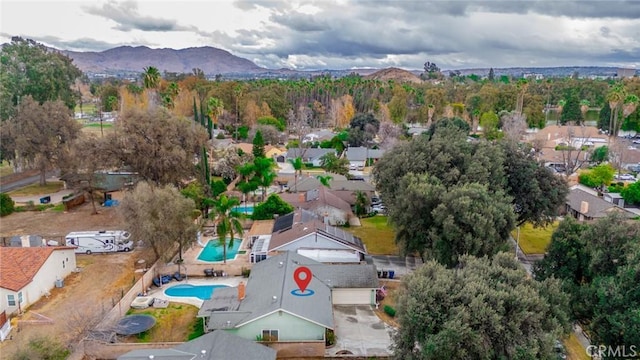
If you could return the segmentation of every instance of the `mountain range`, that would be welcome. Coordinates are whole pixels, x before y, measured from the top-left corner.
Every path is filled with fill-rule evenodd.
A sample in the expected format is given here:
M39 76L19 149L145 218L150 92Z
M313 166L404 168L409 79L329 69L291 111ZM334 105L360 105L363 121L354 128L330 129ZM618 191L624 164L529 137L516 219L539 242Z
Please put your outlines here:
M90 77L95 76L125 76L141 73L145 67L154 66L161 72L190 73L196 68L200 69L210 77L220 74L227 78L284 78L306 77L323 74L330 74L337 77L344 76L352 73L379 78L395 77L399 71L372 75L381 69L329 69L310 71L301 71L289 69L269 69L261 67L247 59L236 56L225 50L208 46L187 48L178 50L169 48L155 49L144 46L122 46L99 52L82 52L58 50L73 59L75 64ZM617 67L566 67L530 68L526 67L498 68L494 69L496 76L502 75L519 76L526 74L538 74L544 77L558 77L571 76L577 74L583 77L600 76L607 77L616 75ZM475 74L486 77L490 68L458 69L461 75ZM419 81L416 77L412 77L403 72L404 79L412 82ZM423 71L418 69L407 71L415 75L419 75ZM449 70L443 70L444 74L449 74Z

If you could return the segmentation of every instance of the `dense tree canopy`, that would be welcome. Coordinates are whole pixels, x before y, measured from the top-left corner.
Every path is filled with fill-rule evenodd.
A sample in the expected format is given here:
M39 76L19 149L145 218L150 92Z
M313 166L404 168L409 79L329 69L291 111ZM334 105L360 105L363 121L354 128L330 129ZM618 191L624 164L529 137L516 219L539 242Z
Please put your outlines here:
M192 126L189 120L175 116L165 109L160 107L155 107L148 110L139 110L133 109L121 115L119 123L116 127L115 131L108 136L109 141L112 146L111 151L112 155L121 161L123 165L130 167L133 171L137 172L141 178L158 185L165 184L178 184L181 180L195 176L196 170L194 158L201 153L201 149L207 138L206 132L203 128Z
M56 51L51 50L32 40L13 36L11 43L3 45L0 51L0 120L5 120L15 114L16 106L20 104L26 96L30 96L37 102L41 104L47 101L61 100L68 109L74 109L76 102L76 95L72 87L76 79L83 74L72 62L70 58Z
M422 359L552 359L554 355L553 342L569 331L567 296L562 293L559 280L550 279L540 282L529 280L526 273L510 254L500 253L492 260L462 256L456 269L448 269L434 261L426 263L404 279L397 303L399 327L394 337L394 358L403 360Z
M638 284L640 273L640 224L614 215L588 224L579 223L571 218L566 218L554 233L546 257L535 265L534 272L537 279L557 278L563 280L563 288L572 296L571 309L574 317L585 325L591 335L593 344L614 344L614 346L628 346L640 343L640 319L637 314L640 307L640 288Z
M468 141L466 131L450 121L443 125L438 125L430 132L392 149L376 164L373 173L378 188L387 205L390 220L397 228L396 240L405 252L417 252L427 257L436 259L450 266L454 266L458 255L467 253L477 255L491 255L503 245L516 221L520 224L529 221L537 225L544 225L552 219L568 193L567 186L561 179L557 178L530 156L528 151L510 143L492 143L484 141ZM484 224L474 227L470 224Z
M14 117L10 118L2 127L2 131L7 133L2 138L9 140L0 146L4 159L15 161L20 166L25 165L37 168L40 172L40 184L44 185L46 181L46 171L55 166L65 166L64 162L69 160L68 154L72 141L78 137L80 130L80 125L72 118L70 110L60 101L46 101L41 105L30 96L26 96L21 102Z

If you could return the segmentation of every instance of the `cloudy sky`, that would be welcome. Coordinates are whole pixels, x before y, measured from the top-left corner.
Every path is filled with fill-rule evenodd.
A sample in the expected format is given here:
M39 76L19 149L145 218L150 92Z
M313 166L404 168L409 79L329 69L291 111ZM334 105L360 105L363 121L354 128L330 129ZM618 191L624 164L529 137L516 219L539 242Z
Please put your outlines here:
M555 0L522 1L518 0L502 1L352 0L284 1L216 0L176 1L169 0L91 1L12 1L0 0L0 42L7 42L14 35L27 37L60 49L82 51L99 51L122 45L177 48L214 46L253 61L260 66L271 68L294 68L304 70L367 67L381 68L393 66L408 69L422 69L425 60L434 62L443 69L459 69L481 67L536 67L582 65L591 66L620 66L640 68L640 0L575 1Z

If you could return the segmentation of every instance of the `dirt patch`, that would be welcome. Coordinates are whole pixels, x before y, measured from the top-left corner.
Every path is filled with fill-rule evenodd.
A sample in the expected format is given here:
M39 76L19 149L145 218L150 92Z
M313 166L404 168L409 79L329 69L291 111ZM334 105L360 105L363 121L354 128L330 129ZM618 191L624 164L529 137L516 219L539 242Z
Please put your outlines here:
M118 214L117 207L101 207L98 205L98 214L92 215L92 207L90 203L86 203L69 211L61 212L50 209L43 211L33 211L14 213L1 219L0 236L4 237L18 235L39 235L49 240L62 240L65 235L73 231L100 230L115 230L125 228L124 219ZM121 200L121 193L113 193L113 199Z
M141 310L130 310L127 314L147 314L152 316L156 319L156 323L153 328L139 335L124 337L119 340L123 342L183 342L187 340L190 334L196 331L197 320L196 316L199 309L195 306L178 303L171 303L167 308L152 308Z
M65 278L63 287L50 289L50 294L28 308L24 314L12 319L12 339L0 343L1 359L9 358L18 350L26 348L28 341L35 336L40 335L48 336L71 347L77 345L84 333L100 321L104 314L111 309L130 288L140 276L134 272L137 260L141 258L149 259L148 250L137 250L127 253L96 254L90 255L78 254L76 258L79 271ZM99 215L91 215L91 204L86 204L68 212L56 212L52 211L16 213L2 218L1 236L34 234L43 236L47 239L60 240L69 232L74 231L105 229L124 229L123 221L115 208L101 208ZM122 315L126 313L128 309L122 309Z
M385 288L387 292L386 296L379 304L378 308L374 310L375 314L384 322L389 325L397 328L399 325L395 318L390 316L384 312L384 306L387 305L392 307L396 310L396 300L397 292L401 285L400 281L387 281L381 280L380 282Z

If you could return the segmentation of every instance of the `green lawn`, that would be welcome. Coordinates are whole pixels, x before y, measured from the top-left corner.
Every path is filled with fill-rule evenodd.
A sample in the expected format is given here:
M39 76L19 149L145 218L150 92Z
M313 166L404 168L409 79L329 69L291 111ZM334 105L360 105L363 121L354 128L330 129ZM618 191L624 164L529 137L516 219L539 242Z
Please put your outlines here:
M398 249L395 243L395 233L392 227L388 225L386 216L376 216L372 217L360 219L362 226L358 227L350 227L345 229L348 231L362 239L366 246L369 254L374 255L397 255Z
M527 254L544 254L550 242L553 231L558 227L559 223L557 221L552 224L544 228L534 228L529 222L520 227L519 245L523 252ZM513 238L517 240L517 229L512 232Z

